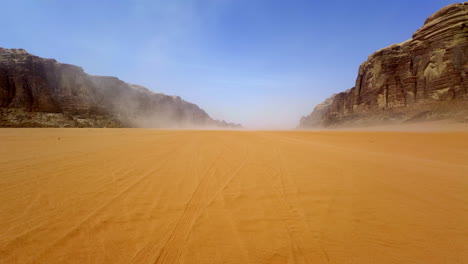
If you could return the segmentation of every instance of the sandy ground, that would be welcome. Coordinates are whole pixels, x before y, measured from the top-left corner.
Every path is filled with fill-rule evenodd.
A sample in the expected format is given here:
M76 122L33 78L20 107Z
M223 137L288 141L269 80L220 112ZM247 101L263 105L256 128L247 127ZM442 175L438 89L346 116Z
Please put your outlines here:
M302 132L169 131L126 129L0 129L0 263L360 263L468 263L468 132L411 133L403 132Z

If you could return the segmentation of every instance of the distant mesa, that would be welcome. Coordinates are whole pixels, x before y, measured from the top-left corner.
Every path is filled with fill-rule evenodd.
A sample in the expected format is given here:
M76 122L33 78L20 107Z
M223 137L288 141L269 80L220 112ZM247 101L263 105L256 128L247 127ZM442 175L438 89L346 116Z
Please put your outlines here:
M177 96L170 96L159 93L155 93L142 86L130 84L124 82L115 77L93 76L85 73L82 68L72 65L60 63L53 59L45 59L28 53L22 49L8 49L0 48L0 127L132 127L165 128L238 128L242 125L215 120L196 105L183 100Z
M399 123L446 119L462 122L468 122L468 2L453 4L443 8L428 18L422 27L414 33L413 38L402 43L389 46L374 53L360 66L355 86L349 90L334 95L318 105L310 115L303 117L300 121L299 128L346 126L366 125L388 123Z

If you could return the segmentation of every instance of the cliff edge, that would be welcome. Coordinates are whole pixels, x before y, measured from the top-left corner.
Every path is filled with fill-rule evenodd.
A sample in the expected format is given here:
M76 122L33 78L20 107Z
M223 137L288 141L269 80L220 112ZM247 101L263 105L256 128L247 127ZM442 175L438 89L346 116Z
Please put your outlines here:
M369 56L368 60L360 65L355 85L352 89L335 95L327 100L322 107L317 108L308 116L302 118L298 128L324 127L411 122L431 120L450 119L461 122L468 122L468 2L450 5L443 8L429 17L421 28L414 33L412 39L380 50Z
M196 105L183 100L177 96L170 96L159 93L155 93L141 86L126 83L115 77L95 76L86 74L82 68L72 65L60 63L53 59L46 59L30 54L22 49L8 49L0 48L0 127L143 127L166 128L190 128L194 127L219 128L227 128L240 127L240 125L214 120L203 110Z

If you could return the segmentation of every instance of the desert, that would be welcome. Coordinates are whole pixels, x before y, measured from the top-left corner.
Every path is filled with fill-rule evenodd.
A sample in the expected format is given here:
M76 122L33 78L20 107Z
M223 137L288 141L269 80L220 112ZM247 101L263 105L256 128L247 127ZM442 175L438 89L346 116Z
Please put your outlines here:
M415 0L371 1L171 0L71 1L3 0L2 4L0 50L0 264L356 264L468 264L468 2Z
M0 235L0 263L464 263L468 261L468 162L468 132L336 131L193 131L138 129L73 129L24 128L0 130Z

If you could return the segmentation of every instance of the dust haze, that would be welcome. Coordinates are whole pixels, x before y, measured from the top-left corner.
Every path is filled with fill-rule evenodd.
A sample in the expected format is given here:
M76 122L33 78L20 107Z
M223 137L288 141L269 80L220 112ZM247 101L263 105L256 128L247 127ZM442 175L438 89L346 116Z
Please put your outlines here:
M377 4L372 14L359 4L334 2L327 8L307 9L295 4L277 5L287 1L195 0L131 0L126 3L75 1L85 15L91 13L96 17L83 16L68 3L63 6L54 1L48 14L45 2L13 8L5 0L3 15L9 23L3 36L26 38L22 31L32 22L38 25L37 33L42 37L47 15L54 35L67 40L59 31L77 34L69 37L79 47L87 47L74 54L85 54L102 69L106 66L115 72L91 72L103 75L115 75L132 83L113 77L84 74L82 68L27 54L25 50L0 49L0 221L0 264L93 264L393 264L398 263L451 264L468 263L468 23L468 2L444 9L429 18L425 28L416 32L414 41L390 46L375 53L348 77L347 55L357 55L369 39L384 41L384 35L393 36L395 32L372 23L373 31L349 20L359 16L366 23L384 9ZM419 2L411 5L390 2L391 8L408 27L402 17L424 9ZM109 61L91 56L89 50L115 58ZM328 97L332 93L352 86L351 78L357 82L354 88ZM59 22L65 25L76 23L76 30L65 30ZM41 47L40 40L34 35L29 42ZM33 108L45 102L51 102L52 107ZM53 20L61 13L67 16L63 21ZM61 43L49 40L54 50ZM447 45L443 45L452 35L457 37ZM382 20L387 23L393 18L387 14ZM348 41L341 41L344 33L349 33ZM331 1L301 1L316 4ZM352 23L360 32L349 30ZM302 16L290 16L293 10ZM336 21L336 29L327 26ZM240 9L230 9L240 2Z

